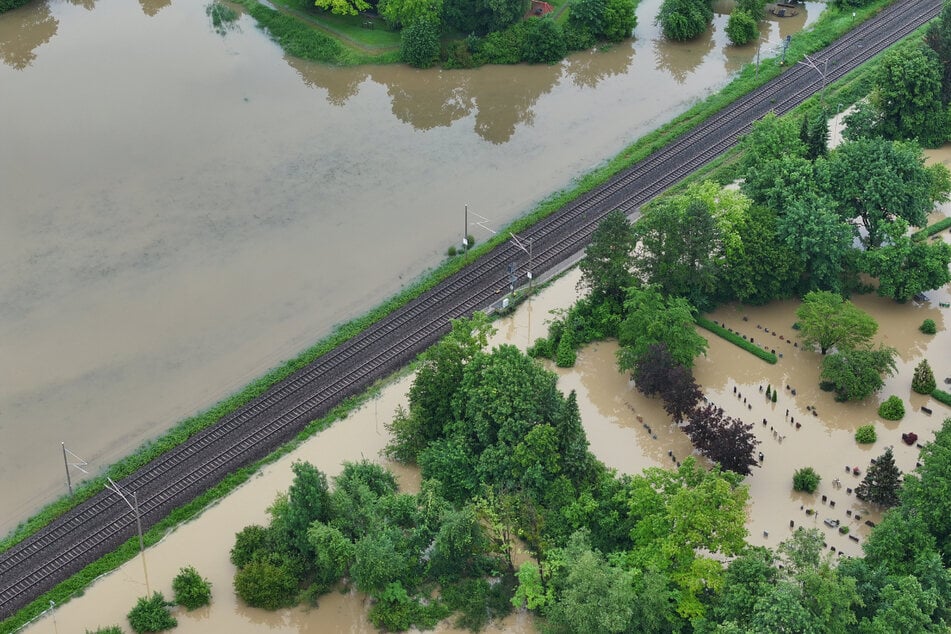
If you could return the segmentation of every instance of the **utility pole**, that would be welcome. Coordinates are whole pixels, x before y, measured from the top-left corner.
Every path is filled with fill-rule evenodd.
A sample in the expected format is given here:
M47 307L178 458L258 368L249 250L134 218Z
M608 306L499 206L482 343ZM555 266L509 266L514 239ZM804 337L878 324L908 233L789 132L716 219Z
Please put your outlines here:
M464 230L462 242L463 247L466 261L469 247L468 234L468 206L466 203L464 214Z
M83 473L88 475L88 471L83 468L88 466L88 462L67 449L64 442L61 442L61 444L66 472L67 483L70 497L73 495L73 488L71 482L71 477L69 467L71 466L78 469ZM78 462L70 463L68 459L68 455L73 457Z
M106 477L109 483L104 487L118 494L134 513L137 527L140 546L140 551L143 567L145 583L148 597L151 597L150 587L144 549L144 542L141 524L139 509L136 492L131 493L132 501L131 503L119 486L110 477Z
M821 80L820 103L821 109L825 112L824 94L827 81L827 70L829 59L828 57L821 61L822 67L820 70L819 64L808 55L804 55L805 61L800 61L799 63L807 66L819 73Z

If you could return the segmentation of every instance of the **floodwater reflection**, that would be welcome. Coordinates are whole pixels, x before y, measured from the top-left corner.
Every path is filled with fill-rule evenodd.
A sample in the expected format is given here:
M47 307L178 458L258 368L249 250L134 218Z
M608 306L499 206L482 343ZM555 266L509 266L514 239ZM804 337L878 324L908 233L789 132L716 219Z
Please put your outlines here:
M139 0L139 3L144 14L150 17L152 17L159 13L163 9L169 6L172 0Z
M57 32L58 22L51 14L46 2L34 2L18 9L8 12L0 22L0 59L5 64L16 69L23 69L32 64L36 57L35 49L49 41Z

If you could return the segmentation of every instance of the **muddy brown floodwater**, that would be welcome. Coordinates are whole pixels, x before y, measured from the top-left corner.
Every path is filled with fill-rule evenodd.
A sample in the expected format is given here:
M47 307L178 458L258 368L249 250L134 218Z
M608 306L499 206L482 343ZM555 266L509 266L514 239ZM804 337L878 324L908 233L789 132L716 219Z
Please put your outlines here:
M327 334L334 325L362 313L441 260L448 246L462 240L463 205L470 204L470 232L480 241L540 200L719 87L756 52L727 46L722 12L706 36L683 46L664 42L653 23L660 0L641 1L636 39L605 51L577 54L560 65L419 71L397 66L333 69L288 58L245 17L223 38L212 31L202 2L159 0L37 0L0 16L0 133L0 486L0 534L66 490L60 443L87 461L93 474L190 414L201 410ZM762 55L774 54L780 40L817 16L822 4L809 2L799 17L763 22Z

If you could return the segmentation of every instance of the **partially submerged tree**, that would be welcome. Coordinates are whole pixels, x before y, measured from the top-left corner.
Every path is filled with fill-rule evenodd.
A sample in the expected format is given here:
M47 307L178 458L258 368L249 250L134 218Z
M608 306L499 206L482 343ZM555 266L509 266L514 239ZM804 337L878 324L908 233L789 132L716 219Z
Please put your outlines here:
M752 433L752 426L738 419L725 415L722 409L711 403L694 410L689 416L688 422L683 428L697 450L726 469L742 475L750 475L752 466L759 466L754 453L759 442Z
M636 242L631 223L622 212L616 210L609 213L599 224L585 250L585 256L579 263L581 278L578 284L580 288L587 289L592 300L599 302L609 301L620 307L624 300L627 288L631 286L634 280L631 270L632 264L632 256Z
M707 341L696 332L694 324L694 309L685 299L665 297L656 289L631 287L624 304L625 316L620 328L618 358L619 368L623 371L632 371L651 344L664 343L673 359L680 365L690 368L696 356L706 351Z
M841 349L853 348L867 343L877 331L879 325L872 317L835 293L824 291L812 291L807 294L796 313L800 329L799 333L805 347L818 346L823 356L833 345Z
M897 353L894 348L882 346L877 349L847 349L825 357L822 362L821 379L832 384L838 401L851 401L862 400L881 389L884 384L883 376L893 374L896 368L895 359Z
M933 372L927 359L923 359L915 368L912 383L912 389L919 394L929 394L935 390L936 386L935 378Z
M899 492L901 485L901 473L895 464L892 450L889 446L885 452L871 463L863 480L856 489L856 495L861 499L870 501L887 507L896 506L899 502Z

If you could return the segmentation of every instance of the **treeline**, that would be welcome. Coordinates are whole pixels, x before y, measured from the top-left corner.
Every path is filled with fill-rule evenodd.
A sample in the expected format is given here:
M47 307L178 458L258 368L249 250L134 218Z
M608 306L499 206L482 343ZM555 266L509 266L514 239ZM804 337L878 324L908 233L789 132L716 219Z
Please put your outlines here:
M587 49L601 42L619 42L631 36L636 25L635 0L576 0L571 3L567 20L557 22L552 15L541 15L542 9L533 12L530 0L389 0L314 0L318 8L340 15L355 15L359 12L376 12L392 29L401 31L401 60L422 69L439 63L447 68L469 68L486 64L541 63L556 63L570 51Z
M30 0L0 0L0 14L5 12L25 5Z
M951 419L923 451L919 470L906 476L898 507L887 513L864 545L865 557L834 562L819 530L798 530L775 551L746 544L745 509L748 495L739 475L716 468L708 472L689 458L676 470L646 469L642 475L617 475L590 455L573 392L566 397L556 389L556 376L509 345L483 351L487 326L481 318L456 322L452 333L428 353L409 392L409 408L391 422L391 456L420 466L422 481L419 494L399 493L393 475L368 462L347 464L330 486L322 473L306 463L296 463L294 485L272 505L270 525L248 527L238 533L231 557L238 568L234 589L247 603L273 608L301 601L317 602L319 595L345 583L372 596L370 619L382 629L426 628L453 613L459 626L476 629L517 606L537 612L552 632L943 632L951 620L951 575L948 570L951 494L941 483L951 475ZM528 559L516 566L515 547L526 550Z

